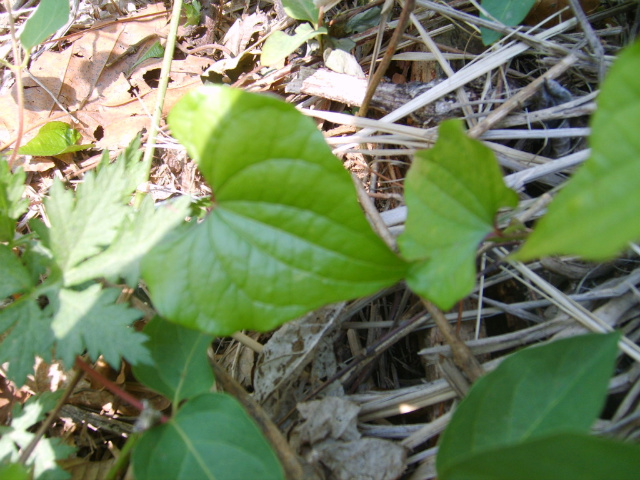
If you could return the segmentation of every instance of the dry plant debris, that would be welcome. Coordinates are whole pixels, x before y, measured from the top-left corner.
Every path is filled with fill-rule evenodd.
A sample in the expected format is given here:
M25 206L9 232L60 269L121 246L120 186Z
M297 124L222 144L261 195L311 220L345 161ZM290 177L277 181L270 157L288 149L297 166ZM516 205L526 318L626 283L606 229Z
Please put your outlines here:
M356 175L374 206L372 221L393 238L403 231L406 211L403 205L403 181L414 151L433 146L438 122L445 118L462 117L499 159L509 184L520 191L519 219L524 223L539 217L550 191L562 185L575 167L587 158L588 121L602 76L616 53L636 35L640 20L635 2L582 2L591 32L556 2L540 1L525 23L541 27L504 28L507 37L488 49L479 42L480 21L471 1L418 1L366 119L353 114L365 95L367 81L330 70L313 48L301 48L278 65L263 68L258 54L270 32L295 28L276 3L230 1L215 5L205 2L207 27L183 28L164 105L165 114L184 93L207 80L282 96L315 119L335 152ZM284 326L271 335L243 334L215 341L215 356L264 408L313 470L317 478L435 479L435 446L450 417L451 407L468 386L448 358L451 350L440 338L422 304L402 284L374 296L326 308ZM147 129L156 94L153 73L159 71L160 61L152 58L134 67L139 55L130 48L166 38L168 17L164 4L151 3L126 14L105 15L104 6L85 4L86 10L97 12L95 21L39 49L25 73L24 145L46 121L70 121L87 142L114 151L127 145L136 132ZM548 259L517 269L502 267L500 251L486 249L479 256L482 273L474 293L446 315L486 371L492 369L515 348L584 332L591 316L623 331L637 341L639 329L637 251L606 264L589 264L569 258ZM80 447L81 458L65 466L78 478L103 478L137 414L84 379L50 433ZM160 199L183 194L206 196L210 193L182 152L167 138L158 141L161 153L152 173L150 190ZM628 360L610 382L610 403L597 429L637 440L638 364ZM79 153L68 161L22 158L24 169L30 173L31 216L37 216L53 175L78 176L97 162ZM59 390L69 380L57 365L38 365L30 385L17 392L1 377L0 418L6 420L13 404L39 392ZM352 58L368 73L377 37L382 42L378 59L384 54L401 8L391 8L387 24L346 34L353 43ZM5 147L16 139L17 103L11 76L4 74L0 100L0 140ZM329 33L337 36L344 21L381 3L336 2L325 11ZM165 399L139 388L130 371L113 372L104 367L108 377L139 397L148 396L159 410L168 407ZM526 98L518 93L570 55L555 80L546 80ZM503 108L504 115L489 125L486 116ZM8 58L10 38L3 36L0 52Z

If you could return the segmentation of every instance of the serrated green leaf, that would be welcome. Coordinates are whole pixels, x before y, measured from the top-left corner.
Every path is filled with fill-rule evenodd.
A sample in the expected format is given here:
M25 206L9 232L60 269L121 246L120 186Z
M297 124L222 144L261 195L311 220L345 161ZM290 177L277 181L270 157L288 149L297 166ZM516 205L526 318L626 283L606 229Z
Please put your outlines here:
M262 49L261 58L261 64L265 66L270 66L282 60L310 39L326 34L328 30L324 27L315 30L307 23L303 23L296 28L295 35L290 36L281 31L277 31L270 35L265 42Z
M24 184L26 177L25 173L22 169L18 169L14 174L10 172L7 162L0 160L0 242L10 242L14 238L17 219L27 210L28 204L28 199L22 199L25 188Z
M10 427L4 431L0 441L0 458L4 461L16 462L19 458L20 451L26 447L36 435L28 430L43 418L45 413L53 408L57 399L61 398L63 391L52 393L45 393L29 399L25 405L14 408L12 421ZM59 468L56 461L67 457L74 451L72 447L65 445L58 439L41 438L27 461L27 466L33 469L33 478L40 480L63 480L69 478L70 474ZM7 477L1 476L3 480Z
M10 247L0 244L0 300L17 293L23 293L33 286L29 272L14 253Z
M350 176L331 152L311 119L303 116L291 106L272 98L222 87L204 87L189 94L178 103L169 116L172 133L185 145L214 191L217 206L203 222L177 232L151 252L143 261L142 271L155 305L162 316L177 323L215 335L225 335L241 329L268 330L323 305L372 293L399 280L405 274L406 266L372 231L361 211Z
M68 0L41 0L35 11L26 22L24 29L20 37L20 41L25 50L29 50L42 42L68 21L70 12L70 8Z
M99 284L94 284L82 291L64 289L59 292L59 307L52 320L51 327L57 340L56 356L68 366L72 366L76 356L86 348L87 352L92 359L96 360L99 355L103 355L106 361L117 370L120 364L120 357L124 357L131 363L152 363L148 350L143 346L146 336L130 327L131 323L143 315L137 310L129 308L124 304L115 304L120 292L116 289L102 289Z
M257 427L235 399L227 395L206 393L190 400L178 411L177 415L166 423L145 432L136 445L131 458L136 479L141 480L171 479L210 480L242 480L249 479L272 480L284 480L284 475L275 455Z
M569 479L592 480L612 479L619 480L636 480L640 469L640 445L574 433L560 433L535 439L512 446L484 452L459 463L452 469L445 472L439 472L438 478L445 480L512 480Z
M319 15L319 11L313 0L283 0L282 5L285 11L288 16L297 20L308 21L313 25L317 25Z
M113 241L118 232L119 227L124 221L129 210L124 203L125 195L130 192L125 190L127 182L124 164L116 162L100 170L96 176L92 171L85 175L83 183L78 186L76 193L65 189L59 181L55 181L51 189L49 198L45 199L45 205L51 224L49 236L50 240L50 248L59 267L65 273L83 260L98 253Z
M449 425L441 438L437 460L438 473L444 477L455 470L457 465L482 454L558 433L572 432L587 433L603 407L609 379L612 373L616 356L619 333L613 333L604 335L592 334L561 340L540 347L528 348L514 354L503 361L497 369L478 380L456 410ZM517 475L511 478L521 478Z
M40 357L46 362L51 362L51 352L54 342L54 338L50 323L50 315L39 308L35 301L28 298L23 298L0 310L0 331L5 331L12 327L7 337L2 340L0 351L0 363L9 362L8 375L18 385L23 385L27 375L32 373L36 356Z
M154 362L154 366L138 365L133 367L133 373L140 382L160 393L172 401L173 405L177 406L183 400L209 391L214 383L213 373L207 359L207 349L213 340L211 336L170 323L157 316L145 326L144 332L148 337L147 345Z
M472 290L475 280L475 253L479 244L493 229L495 214L500 207L517 205L517 195L505 186L498 164L492 152L480 142L466 137L460 120L449 120L440 125L438 141L432 149L417 153L405 181L405 199L408 209L408 216L405 231L398 239L399 248L405 258L414 262L407 277L407 282L411 289L430 300L442 309L447 310Z
M636 78L640 65L640 41L625 50L615 62L603 84L597 103L598 107L592 119L591 156L566 184L549 206L547 214L540 220L522 249L513 255L514 259L522 261L549 255L562 254L578 255L591 260L603 260L614 256L627 246L628 242L640 239L640 222L635 221L640 210L640 190L637 185L640 174L640 138L636 127L640 120L640 86Z
M137 187L148 179L149 163L141 162L142 153L141 146L141 136L139 132L136 136L125 149L124 151L120 153L114 163L123 165L125 170L125 176L126 181L123 187L123 191L127 193L134 191ZM98 167L98 171L107 168L112 168L109 158L109 153L104 150L101 162Z
M510 26L515 26L522 22L536 2L536 0L483 0L481 3L483 8L493 17L505 25ZM484 45L490 45L502 37L501 33L481 27L482 40ZM481 14L481 18L488 18Z
M25 155L44 156L54 156L92 148L96 145L91 144L83 145L75 145L81 138L80 133L68 124L63 122L55 121L48 123L41 127L37 134L33 139L23 146L19 148L18 152Z
M146 197L143 201L138 212L130 210L127 218L120 227L117 236L112 243L106 250L71 269L65 274L66 285L70 286L80 284L88 280L102 277L112 280L124 278L129 286L136 286L140 276L140 263L143 256L162 240L164 236L187 216L190 204L189 198L185 197L161 207L155 208L152 197Z
M98 179L90 172L78 189L76 195L71 191L65 189L61 182L55 181L50 191L50 196L44 201L51 224L49 236L51 242L49 246L60 269L64 272L79 264L83 260L98 253L113 241L117 233L119 225L124 221L128 208L123 204L122 180L121 176L110 176L112 181L105 181L102 171L98 175Z

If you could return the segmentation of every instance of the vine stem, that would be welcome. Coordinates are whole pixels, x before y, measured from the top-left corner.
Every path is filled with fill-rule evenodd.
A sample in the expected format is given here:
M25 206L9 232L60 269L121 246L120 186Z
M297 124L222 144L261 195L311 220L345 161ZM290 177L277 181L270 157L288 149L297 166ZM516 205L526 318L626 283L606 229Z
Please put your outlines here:
M465 374L472 383L484 374L484 369L472 353L467 345L458 337L441 310L427 300L421 299L422 303L430 314L448 344L451 348L454 362Z
M160 80L157 92L157 96L152 119L148 134L148 139L143 158L143 162L146 166L146 177L149 178L151 163L155 151L156 139L162 114L163 105L169 80L169 76L174 52L182 5L182 0L174 0L170 25L162 64Z
M37 444L44 435L46 431L53 423L58 416L60 410L64 405L72 394L75 388L84 375L84 372L80 370L76 370L73 377L66 389L64 394L57 403L54 409L50 412L45 420L38 429L34 437L24 450L23 448L18 461L25 466L28 459L36 448Z
M415 0L405 0L405 2L396 27L390 40L384 55L379 66L375 71L374 75L370 78L366 93L359 110L356 116L365 117L376 89L387 69L395 52L395 50L400 41L401 37L404 33L409 21L412 12L415 6ZM372 58L372 62L375 62L376 58Z
M20 50L15 33L15 28L11 4L9 0L4 0L4 4L8 17L9 28L12 45L14 65L10 66L16 78L16 87L18 103L18 123L15 144L8 162L9 170L11 170L15 162L20 146L23 133L24 115L23 117L24 107L24 95L21 71L22 65Z

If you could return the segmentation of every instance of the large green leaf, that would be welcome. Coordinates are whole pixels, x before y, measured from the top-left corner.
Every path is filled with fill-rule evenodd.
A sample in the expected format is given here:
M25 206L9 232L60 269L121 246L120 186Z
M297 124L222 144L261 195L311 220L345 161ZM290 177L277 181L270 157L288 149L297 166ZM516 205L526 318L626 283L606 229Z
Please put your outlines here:
M519 444L553 434L570 432L587 433L603 407L609 378L613 370L617 350L618 332L604 335L591 334L558 341L544 346L525 349L505 359L496 370L479 379L456 410L448 427L441 439L437 461L438 473L444 476L447 472L456 470L456 466L484 453Z
M41 0L36 10L27 21L20 37L21 44L27 51L40 43L52 34L59 28L65 25L69 18L70 6L68 0Z
M312 0L283 0L282 5L285 11L288 16L297 20L308 21L315 25L318 23L319 10L314 1Z
M626 480L636 480L640 471L640 448L637 444L627 443L575 433L561 433L529 440L523 443L477 454L459 463L452 469L438 472L440 480L526 480L561 479L599 480L605 479Z
M188 401L171 420L144 433L136 445L132 457L135 479L142 480L172 479L207 480L245 480L249 479L280 480L284 478L283 471L273 451L255 424L245 412L237 401L228 395L205 393Z
M512 257L522 261L552 254L575 254L593 260L601 260L612 257L627 246L628 242L640 239L640 223L637 219L640 208L640 189L637 184L640 177L640 136L637 131L637 126L640 122L640 84L637 80L637 73L640 69L640 41L625 50L615 62L603 84L602 89L597 101L598 107L593 117L591 140L592 155L567 183L565 187L549 206L548 212L540 221L524 246Z
M510 26L516 26L525 18L537 0L483 0L481 3L483 8L493 17L505 25ZM482 27L481 32L484 45L489 45L499 39L503 35L501 33ZM480 18L486 18L483 14Z
M327 34L327 29L324 27L315 30L307 23L303 23L296 28L295 35L291 36L281 31L274 31L265 42L261 54L261 64L265 66L273 65L283 59L309 40L320 35Z
M178 103L168 118L172 132L185 145L214 191L217 205L204 221L177 232L146 256L142 265L143 276L149 287L154 304L162 316L177 323L215 335L225 335L241 329L268 330L323 305L369 294L394 283L403 277L407 267L372 231L361 211L350 176L331 152L313 122L290 106L276 99L222 87L204 87L189 94Z
M164 321L161 317L156 317L145 326L144 332L149 338L147 345L155 365L138 365L133 367L133 371L136 378L147 386L166 396L176 406L183 400L209 391L214 381L213 373L207 359L206 350L213 340L211 336Z
M468 138L464 132L460 120L449 120L440 125L438 141L432 149L417 153L405 181L405 198L408 209L408 216L405 232L397 239L403 257L414 261L406 281L411 289L430 300L443 309L448 309L472 290L475 280L475 255L478 244L494 229L494 216L501 206L514 206L518 203L516 194L505 186L498 164L492 152L478 141Z

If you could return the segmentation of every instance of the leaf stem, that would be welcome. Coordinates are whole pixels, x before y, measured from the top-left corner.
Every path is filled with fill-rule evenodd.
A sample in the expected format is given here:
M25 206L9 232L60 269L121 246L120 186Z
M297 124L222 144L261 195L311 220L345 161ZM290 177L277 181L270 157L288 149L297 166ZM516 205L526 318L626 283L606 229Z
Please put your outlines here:
M471 352L469 348L457 335L447 320L442 311L430 302L421 298L422 303L430 314L445 339L451 348L454 362L465 374L472 383L484 374L484 369Z
M145 409L145 405L138 399L118 386L118 385L108 379L93 369L83 360L78 356L75 363L77 367L84 371L89 376L101 384L111 392L137 409L141 412ZM163 414L160 418L160 422L164 423L168 421L168 417Z
M415 0L405 0L405 2L396 27L390 40L384 55L378 68L370 79L368 84L366 93L359 110L356 116L365 117L376 89L387 69L395 52L395 50L400 41L401 37L404 33L415 5ZM376 58L372 58L372 62L375 62Z
M156 102L152 119L148 135L148 139L144 153L143 162L146 166L146 178L149 178L151 163L155 151L156 139L162 114L163 105L169 80L169 76L174 52L182 5L182 0L174 0L169 32L167 38L161 71L160 81L158 86ZM135 202L140 204L141 198L137 197Z

